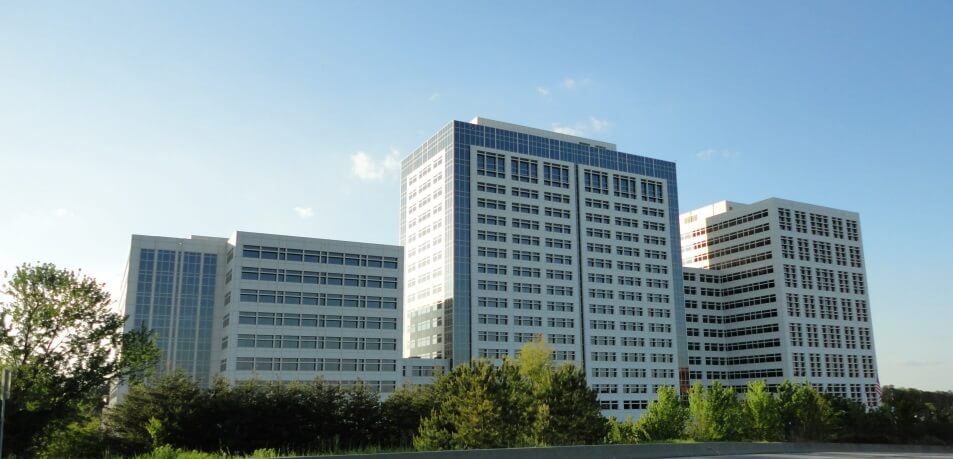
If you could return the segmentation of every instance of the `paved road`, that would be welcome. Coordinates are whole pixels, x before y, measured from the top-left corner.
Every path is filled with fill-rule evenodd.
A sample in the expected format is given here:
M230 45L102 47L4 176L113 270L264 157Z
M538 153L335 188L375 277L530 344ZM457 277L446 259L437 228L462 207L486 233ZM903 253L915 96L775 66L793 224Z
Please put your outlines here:
M809 453L787 454L763 454L741 455L703 456L699 456L681 459L953 459L953 454L921 453L873 453L863 452L853 453L832 452L828 453Z

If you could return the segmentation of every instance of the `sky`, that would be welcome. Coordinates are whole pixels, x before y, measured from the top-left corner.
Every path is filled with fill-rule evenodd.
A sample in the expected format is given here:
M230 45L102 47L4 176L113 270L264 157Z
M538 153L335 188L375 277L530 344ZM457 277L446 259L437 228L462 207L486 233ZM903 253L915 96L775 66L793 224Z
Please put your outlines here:
M226 237L237 230L397 244L400 160L448 122L479 116L613 142L623 151L676 162L682 211L720 200L749 202L778 197L860 212L881 384L953 391L953 305L945 285L953 276L950 235L953 227L953 1L623 1L470 2L448 1L255 2L251 1L73 2L62 1L4 2L0 7L0 271L11 271L22 262L50 262L93 275L118 294L133 234L185 237L194 234Z

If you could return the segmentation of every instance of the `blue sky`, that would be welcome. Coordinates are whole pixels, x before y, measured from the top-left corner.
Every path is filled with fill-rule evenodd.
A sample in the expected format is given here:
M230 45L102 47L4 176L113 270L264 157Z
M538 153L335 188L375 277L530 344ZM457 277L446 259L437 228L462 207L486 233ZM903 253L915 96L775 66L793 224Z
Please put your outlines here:
M132 233L174 236L223 235L245 230L396 244L398 213L397 161L452 119L467 120L477 115L610 141L622 150L677 162L683 211L721 199L750 202L773 196L858 211L861 215L882 384L953 390L953 306L949 292L953 185L953 1L730 2L175 2L6 2L0 11L0 271L39 259L87 271L118 291Z

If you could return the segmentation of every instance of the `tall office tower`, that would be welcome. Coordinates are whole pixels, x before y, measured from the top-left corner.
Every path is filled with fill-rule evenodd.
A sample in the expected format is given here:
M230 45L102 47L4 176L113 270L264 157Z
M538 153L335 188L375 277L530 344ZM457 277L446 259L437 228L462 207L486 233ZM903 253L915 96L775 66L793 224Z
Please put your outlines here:
M772 386L786 380L809 381L823 392L848 397L871 406L878 405L878 382L858 213L772 198L747 205L723 201L681 215L682 247L690 379L707 384L715 380L742 388L749 380L764 379Z
M348 387L359 380L384 394L394 391L406 370L410 383L427 383L443 362L420 359L409 360L407 370L402 369L401 354L402 248L394 246L243 232L236 232L230 239L195 236L185 239L133 235L126 286L125 309L130 318L126 328L144 326L154 330L162 353L160 371L184 369L203 385L216 375L231 381L259 378L266 380L310 380L319 376L329 383ZM124 388L118 387L114 398L122 395Z
M202 384L207 384L210 379L210 357L216 301L221 296L222 286L222 267L227 239L194 236L189 239L133 235L122 300L123 308L128 317L126 330L144 326L154 331L157 344L161 352L160 373L179 369L185 371Z
M244 232L237 232L229 241L225 259L224 293L214 357L219 374L232 381L259 378L270 380L311 380L319 376L332 385L350 386L362 381L373 390L385 393L393 392L399 381L402 282L401 278L402 248L393 246Z
M553 347L556 361L571 361L583 367L607 414L621 416L638 414L654 396L656 386L679 384L679 334L682 300L680 252L674 247L678 237L677 188L674 163L618 152L612 144L479 118L469 122L452 121L402 162L400 243L405 246L405 354L416 356L450 359L454 366L476 358L498 359L516 354L523 344L539 333Z

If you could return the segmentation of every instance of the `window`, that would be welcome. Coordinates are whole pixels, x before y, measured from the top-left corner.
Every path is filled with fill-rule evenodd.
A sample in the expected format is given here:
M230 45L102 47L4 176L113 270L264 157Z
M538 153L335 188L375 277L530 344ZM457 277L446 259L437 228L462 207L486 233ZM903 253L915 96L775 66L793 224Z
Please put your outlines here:
M593 193L604 194L608 194L608 174L606 173L591 171L586 170L584 174L585 191Z
M501 194L506 194L506 186L491 184L482 182L478 182L477 186L477 190L483 192Z
M546 232L551 232L563 234L571 234L571 227L570 225L551 223L545 223L544 227Z
M619 175L613 175L614 195L617 196L633 199L637 199L637 180L633 178Z
M549 217L562 218L568 219L571 218L571 212L568 210L546 207L544 210L544 215Z
M558 264L571 265L572 263L572 257L570 256L562 255L546 254L546 263Z
M565 249L572 249L572 243L570 240L551 238L546 238L545 243L546 247Z
M597 199L590 198L586 198L585 203L586 207L590 207L594 208L605 209L607 210L610 209L608 201Z
M506 210L506 202L499 200L487 198L477 198L477 207L482 208L504 210Z
M793 238L786 236L781 236L782 257L788 259L794 259L795 256L794 251L794 242Z
M477 223L482 224L502 226L506 226L506 217L502 217L498 216L483 214L477 214ZM514 226L517 226L515 220L514 222Z
M569 168L566 166L544 163L543 167L544 169L544 184L546 185L564 188L569 188Z
M829 226L829 219L827 216L811 213L810 215L811 229L811 233L815 235L828 237L830 235Z
M535 205L524 204L518 203L511 203L511 210L514 212L538 215L539 213L539 207Z
M544 200L551 202L561 203L568 204L570 203L570 199L569 195L558 193L548 192L544 192Z
M517 158L511 158L511 175L514 180L531 183L538 183L538 167L535 161Z
M859 241L859 232L858 225L857 221L851 220L847 220L846 223L847 235L847 239L851 241Z
M523 219L517 218L513 218L512 223L512 227L517 228L524 229L539 230L539 222L534 220ZM505 225L505 218L504 220L503 220Z
M807 228L806 213L802 211L795 211L795 227L797 232L802 233L807 233Z
M806 289L813 289L813 282L812 278L811 267L800 267L801 277L801 288Z
M663 203L663 190L662 183L653 180L641 179L642 200L648 202Z
M538 199L538 193L537 191L524 188L517 187L513 187L511 191L512 196L526 198L534 199Z
M505 159L503 155L501 155L485 152L478 152L477 157L477 174L483 176L505 178Z
M833 237L839 239L844 239L844 222L842 218L832 217L831 220L833 231Z
M779 226L781 230L791 231L792 229L791 213L790 209L780 208L778 209L779 219Z
M514 309L533 310L541 310L541 306L542 304L540 300L514 299L513 304Z

